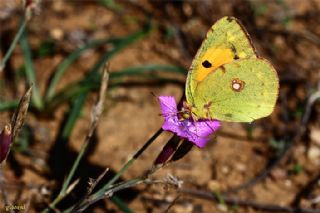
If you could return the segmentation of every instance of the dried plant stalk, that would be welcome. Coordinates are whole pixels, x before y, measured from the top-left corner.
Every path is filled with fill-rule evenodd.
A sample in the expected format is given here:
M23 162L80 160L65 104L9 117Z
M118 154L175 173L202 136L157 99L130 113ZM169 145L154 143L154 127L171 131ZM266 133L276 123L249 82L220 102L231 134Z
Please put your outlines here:
M32 86L29 87L29 88L23 96L20 101L18 107L12 117L11 123L12 129L12 138L14 139L17 134L20 130L22 126L24 123L27 113L30 101L31 96Z

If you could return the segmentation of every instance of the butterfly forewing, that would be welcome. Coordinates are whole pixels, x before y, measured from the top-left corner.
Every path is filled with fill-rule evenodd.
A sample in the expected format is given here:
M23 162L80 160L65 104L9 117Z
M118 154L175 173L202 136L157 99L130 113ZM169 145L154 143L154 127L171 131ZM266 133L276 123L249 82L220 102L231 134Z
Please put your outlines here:
M193 103L193 98L195 90L198 84L206 78L206 76L215 70L222 65L239 59L257 57L253 46L252 45L248 34L244 28L236 18L232 17L224 17L216 22L212 27L207 34L206 38L203 42L196 55L189 70L187 79L186 90L186 94L187 102Z

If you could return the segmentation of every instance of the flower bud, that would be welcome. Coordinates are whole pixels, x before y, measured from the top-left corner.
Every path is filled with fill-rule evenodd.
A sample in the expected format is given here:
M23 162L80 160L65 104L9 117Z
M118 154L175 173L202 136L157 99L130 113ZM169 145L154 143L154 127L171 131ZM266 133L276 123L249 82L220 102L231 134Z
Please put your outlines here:
M175 135L167 142L167 143L163 148L162 150L156 159L154 163L154 165L163 164L169 159L176 150L178 146L181 139Z
M183 140L183 141L174 154L171 159L171 161L175 161L179 160L185 156L186 154L190 152L194 144L191 142L187 140Z
M12 141L12 135L11 126L10 124L6 124L4 128L0 134L0 163L2 163L6 158L10 150L10 148Z

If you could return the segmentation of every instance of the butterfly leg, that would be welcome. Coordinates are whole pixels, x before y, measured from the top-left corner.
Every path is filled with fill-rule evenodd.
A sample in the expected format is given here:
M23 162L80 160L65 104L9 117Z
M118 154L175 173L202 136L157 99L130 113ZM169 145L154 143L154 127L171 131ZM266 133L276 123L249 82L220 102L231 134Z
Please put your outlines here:
M181 120L192 119L193 121L197 121L198 119L196 115L195 113L194 115L192 108L193 110L193 106L186 102L183 102L181 109L179 113L179 117Z

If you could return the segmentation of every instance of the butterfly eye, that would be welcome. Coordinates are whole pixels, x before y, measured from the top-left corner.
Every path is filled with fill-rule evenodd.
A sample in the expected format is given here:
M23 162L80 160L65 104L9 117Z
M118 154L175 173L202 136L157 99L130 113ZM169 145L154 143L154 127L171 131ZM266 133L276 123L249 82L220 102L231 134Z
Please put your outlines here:
M202 66L206 68L208 68L212 67L212 64L207 60L206 60L202 62Z

